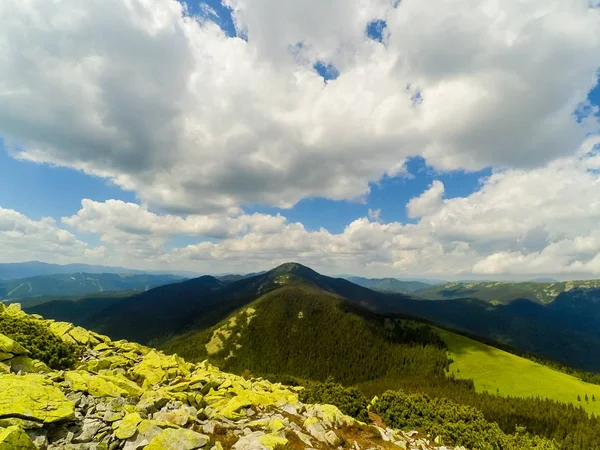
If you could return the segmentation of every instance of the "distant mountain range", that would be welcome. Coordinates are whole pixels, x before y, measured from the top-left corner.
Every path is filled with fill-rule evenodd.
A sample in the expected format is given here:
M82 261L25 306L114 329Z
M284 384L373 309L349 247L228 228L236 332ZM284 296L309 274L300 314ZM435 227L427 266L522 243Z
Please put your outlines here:
M580 281L550 282L500 282L494 281L472 282L449 282L434 286L427 286L412 292L415 296L431 300L470 298L481 300L493 304L507 304L517 300L525 299L543 304L552 303L560 294L576 289L583 289L600 288L600 280L578 280Z
M348 280L358 285L374 290L384 292L409 294L419 290L427 288L432 284L419 281L405 281L394 278L382 278L378 279L374 278L354 277L347 277Z
M431 301L416 296L421 290L410 294L378 292L343 279L324 276L305 266L289 263L262 274L237 278L227 277L220 279L210 276L205 276L159 287L137 294L127 293L120 298L114 295L89 298L55 300L44 304L25 308L30 312L61 320L69 320L117 339L123 338L146 343L160 344L185 333L204 330L213 326L233 312L247 305L268 293L289 285L304 287L324 292L379 314L397 314L427 320L440 325L511 346L524 353L530 353L583 370L600 371L600 289L576 287L560 293L554 301L544 305L537 299L517 298L502 304L469 297Z
M29 298L37 298L45 296L67 296L82 295L114 291L145 291L163 285L183 280L180 276L170 275L130 274L92 273L70 273L38 276L0 281L0 300L7 302Z
M148 271L131 269L120 267L105 266L101 265L73 264L60 265L36 261L16 263L0 263L0 280L7 280L32 277L46 275L69 274L77 273L100 274L106 273L119 274L166 274L177 275L181 277L194 277L199 275L195 272L183 271Z

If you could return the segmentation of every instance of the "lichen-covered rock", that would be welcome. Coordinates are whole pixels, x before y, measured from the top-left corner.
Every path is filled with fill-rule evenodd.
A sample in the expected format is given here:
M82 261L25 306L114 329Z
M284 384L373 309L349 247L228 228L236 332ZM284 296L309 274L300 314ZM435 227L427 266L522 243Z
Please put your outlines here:
M123 440L128 439L136 433L138 425L142 422L141 416L137 413L132 413L126 415L123 419L113 424L113 428L115 432L115 436L119 439Z
M11 371L16 373L20 372L25 373L48 373L52 371L46 364L41 361L35 360L30 358L26 356L21 355L13 358L7 361Z
M0 356L5 355L14 355L12 356L21 355L29 354L28 350L7 336L0 334ZM1 360L10 358L0 358Z
M24 375L2 374L0 378L0 417L17 417L35 420L47 423L51 423L74 418L74 403L68 400L59 387L40 374L28 374Z
M0 429L0 450L36 450L36 447L27 434L19 426L12 426L4 429Z
M70 371L65 373L65 380L73 391L87 392L96 397L126 397L130 396L139 397L143 393L142 389L130 380L121 375L94 375L82 370Z
M205 446L209 440L208 436L186 429L178 428L176 429L166 429L154 437L148 446L145 447L145 450L194 450Z
M126 441L123 450L136 450L141 449L150 444L154 437L158 435L163 431L154 421L148 420L142 420L138 426L134 435Z

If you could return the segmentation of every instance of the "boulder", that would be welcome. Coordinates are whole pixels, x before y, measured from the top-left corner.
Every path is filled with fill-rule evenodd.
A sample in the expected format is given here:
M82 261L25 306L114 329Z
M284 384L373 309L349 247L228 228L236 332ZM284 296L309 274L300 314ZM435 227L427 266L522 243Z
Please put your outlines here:
M9 354L13 356L20 355L24 355L30 352L21 345L7 336L0 334L0 360L7 359L6 355Z
M113 428L115 432L115 436L119 439L123 440L128 439L134 435L137 431L137 427L142 421L141 416L137 413L132 413L126 415L122 420L118 421L113 424Z
M154 437L162 433L163 429L157 426L156 422L149 420L142 420L137 427L135 434L127 440L122 450L137 450L144 449L152 441Z
M166 429L152 439L151 443L143 450L191 450L203 447L209 442L209 437L187 429L178 428L174 429L170 428L171 429Z
M50 373L51 369L44 363L40 361L32 359L26 356L22 355L11 359L7 362L12 372L16 373L20 372L25 373Z
M29 419L46 423L51 423L74 418L74 403L68 400L59 387L40 374L28 374L20 376L9 374L2 374L0 378L0 417L15 417Z
M95 375L83 370L77 370L75 371L67 371L64 376L65 380L72 390L82 392L87 392L95 397L139 397L143 393L142 389L133 382L121 375Z
M17 426L12 426L4 429L0 429L0 450L36 450L36 447L24 430Z

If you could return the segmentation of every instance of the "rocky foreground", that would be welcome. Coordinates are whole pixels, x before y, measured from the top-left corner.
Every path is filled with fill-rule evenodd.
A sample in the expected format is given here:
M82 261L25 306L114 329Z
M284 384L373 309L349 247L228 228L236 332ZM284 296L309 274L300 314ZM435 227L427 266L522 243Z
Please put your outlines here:
M189 450L198 449L215 450L330 449L449 449L414 432L405 432L363 423L341 413L335 406L302 404L298 399L298 387L291 388L261 379L247 379L221 371L206 362L191 364L176 356L169 356L150 348L124 341L112 341L106 337L68 323L45 320L38 316L26 316L46 326L65 342L78 344L86 349L76 370L52 371L44 363L29 358L27 349L0 333L0 450L59 449L86 450L164 450ZM5 306L0 303L0 315L25 316L18 305Z

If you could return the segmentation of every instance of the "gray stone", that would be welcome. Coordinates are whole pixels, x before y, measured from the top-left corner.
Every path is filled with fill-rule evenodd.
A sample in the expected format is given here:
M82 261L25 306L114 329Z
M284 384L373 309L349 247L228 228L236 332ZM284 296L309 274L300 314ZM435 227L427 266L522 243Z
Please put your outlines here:
M105 425L102 421L94 419L87 419L87 418L83 420L81 433L73 439L73 442L78 443L86 443L91 441L94 437Z

